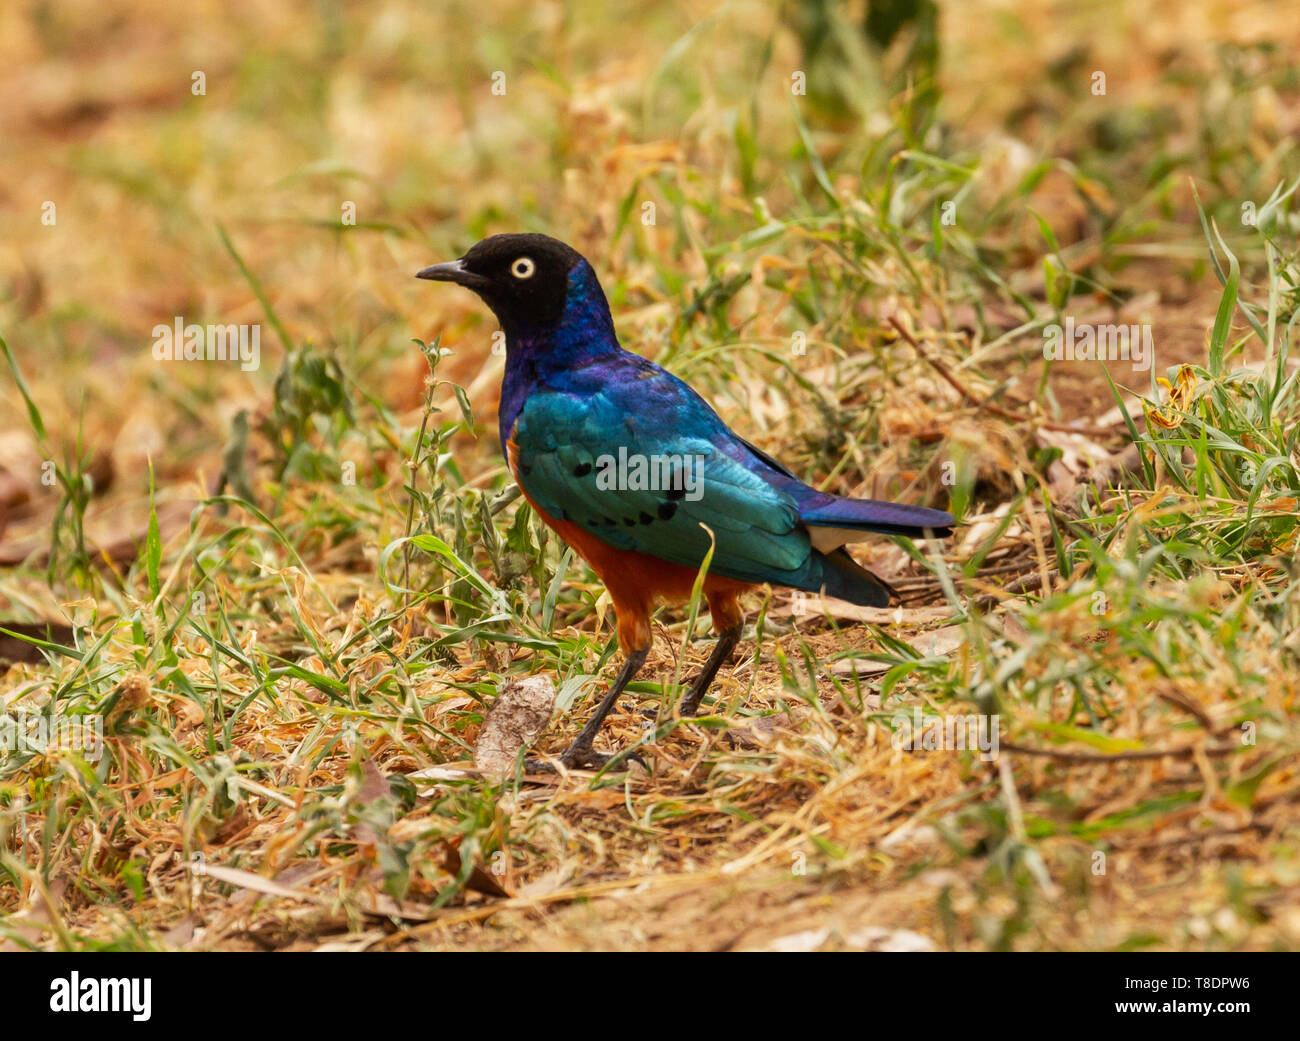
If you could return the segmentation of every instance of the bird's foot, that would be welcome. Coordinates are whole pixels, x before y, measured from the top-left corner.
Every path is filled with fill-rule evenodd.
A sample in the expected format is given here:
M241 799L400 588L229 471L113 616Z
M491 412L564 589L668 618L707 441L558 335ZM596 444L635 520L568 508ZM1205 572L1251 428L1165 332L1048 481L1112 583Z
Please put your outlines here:
M611 754L597 752L588 744L576 742L555 759L547 760L526 759L524 764L526 773L558 773L557 762L567 770L578 769L599 772L613 762L626 759L635 761L648 770L646 762L637 752L628 750Z
M678 703L678 710L681 717L688 717L697 715L704 691L698 689L701 677L697 674L682 681L688 687L687 692Z
M616 756L597 752L589 745L576 742L561 754L559 760L567 769L584 769L599 771L609 764Z
M699 714L705 691L693 684L679 704L679 710L681 717L686 718L693 717Z

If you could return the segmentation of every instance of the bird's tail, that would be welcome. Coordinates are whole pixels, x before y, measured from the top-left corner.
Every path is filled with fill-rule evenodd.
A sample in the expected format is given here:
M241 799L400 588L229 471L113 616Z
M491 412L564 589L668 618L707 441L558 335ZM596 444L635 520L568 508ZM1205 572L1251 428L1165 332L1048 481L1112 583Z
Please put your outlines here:
M947 512L921 507L876 500L854 499L820 494L815 501L800 508L800 516L804 525L812 529L825 528L909 536L915 538L945 537L951 534L955 519Z
M936 538L950 535L955 521L948 512L882 501L853 499L817 494L815 499L801 504L800 517L807 528L821 563L820 581L825 594L863 606L886 607L897 599L896 592L887 583L856 563L843 547L847 543L859 540L868 532L908 536L915 538Z
M897 600L897 593L889 584L859 565L844 549L840 548L828 554L819 554L821 565L821 592L825 595L863 606L885 608Z

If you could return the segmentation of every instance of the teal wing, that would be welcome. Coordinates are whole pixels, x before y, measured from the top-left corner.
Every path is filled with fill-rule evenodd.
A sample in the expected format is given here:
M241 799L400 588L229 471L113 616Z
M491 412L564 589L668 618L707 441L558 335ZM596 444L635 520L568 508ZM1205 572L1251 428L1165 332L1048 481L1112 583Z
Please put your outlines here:
M520 413L512 438L518 450L517 476L526 493L547 513L575 524L610 545L692 568L699 568L710 546L709 527L716 543L710 572L743 581L773 582L800 587L821 579L820 555L815 554L793 497L736 461L716 444L707 418L692 414L689 429L705 428L701 434L683 432L663 400L645 400L643 409L630 408L626 394L541 390L530 395Z

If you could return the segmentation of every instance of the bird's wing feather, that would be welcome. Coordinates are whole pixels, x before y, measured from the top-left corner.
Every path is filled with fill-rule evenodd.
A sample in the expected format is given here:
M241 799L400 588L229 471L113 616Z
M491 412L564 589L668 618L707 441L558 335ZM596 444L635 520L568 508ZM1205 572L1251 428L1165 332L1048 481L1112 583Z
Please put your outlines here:
M799 583L816 562L794 498L720 449L717 416L675 379L659 370L637 372L635 380L603 380L599 386L570 390L541 389L528 396L513 433L519 460L517 477L527 493L550 515L575 523L609 545L697 568L710 546L706 524L716 538L712 571L742 581Z

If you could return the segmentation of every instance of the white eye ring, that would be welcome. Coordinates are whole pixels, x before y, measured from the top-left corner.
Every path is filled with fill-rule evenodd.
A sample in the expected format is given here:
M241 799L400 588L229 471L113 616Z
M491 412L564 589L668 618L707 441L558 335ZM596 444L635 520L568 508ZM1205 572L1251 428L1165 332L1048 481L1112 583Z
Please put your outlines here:
M516 259L512 264L510 270L512 275L518 279L528 279L534 275L536 268L535 262L531 258L524 256Z

